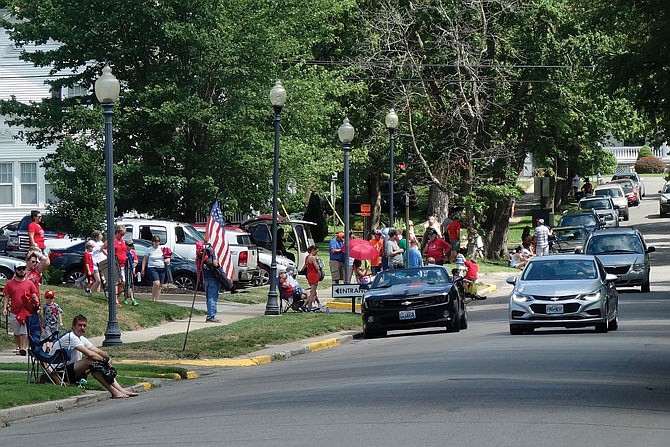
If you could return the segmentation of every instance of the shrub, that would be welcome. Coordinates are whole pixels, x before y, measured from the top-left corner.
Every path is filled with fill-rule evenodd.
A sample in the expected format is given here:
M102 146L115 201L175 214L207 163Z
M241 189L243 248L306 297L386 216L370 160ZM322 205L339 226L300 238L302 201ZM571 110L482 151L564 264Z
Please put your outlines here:
M640 148L637 158L637 160L647 157L652 157L654 156L652 150L648 145L645 145Z
M661 160L653 156L648 157L644 157L637 160L635 166L635 171L641 174L648 173L663 173L665 170L665 165Z

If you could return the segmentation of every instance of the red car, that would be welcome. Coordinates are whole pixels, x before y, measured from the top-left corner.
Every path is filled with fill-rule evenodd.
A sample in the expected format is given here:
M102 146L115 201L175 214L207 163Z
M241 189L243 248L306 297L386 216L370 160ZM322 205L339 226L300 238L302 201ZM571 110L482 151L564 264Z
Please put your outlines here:
M624 178L613 180L608 183L615 183L620 185L624 191L627 199L628 206L638 206L640 203L639 185L638 185L630 179Z

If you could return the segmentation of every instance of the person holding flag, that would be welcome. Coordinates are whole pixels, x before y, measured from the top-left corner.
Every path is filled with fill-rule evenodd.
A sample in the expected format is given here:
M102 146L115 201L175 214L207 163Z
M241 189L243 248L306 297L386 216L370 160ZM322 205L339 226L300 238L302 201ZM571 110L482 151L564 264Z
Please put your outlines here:
M205 237L206 244L203 247L201 255L202 260L200 264L202 268L205 287L207 310L206 322L219 323L220 319L216 318L217 310L218 296L222 285L228 290L232 282L234 271L229 246L226 240L223 217L217 199L212 206L207 222Z

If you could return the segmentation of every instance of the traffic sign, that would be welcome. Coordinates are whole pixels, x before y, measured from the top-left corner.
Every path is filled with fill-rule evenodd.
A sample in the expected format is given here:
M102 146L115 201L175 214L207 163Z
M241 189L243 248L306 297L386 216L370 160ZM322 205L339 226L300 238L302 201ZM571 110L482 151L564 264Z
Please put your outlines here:
M370 213L371 211L371 204L367 203L361 203L360 206L361 213Z
M360 284L342 284L340 285L332 285L332 297L335 298L359 297L363 297L363 292L360 288Z

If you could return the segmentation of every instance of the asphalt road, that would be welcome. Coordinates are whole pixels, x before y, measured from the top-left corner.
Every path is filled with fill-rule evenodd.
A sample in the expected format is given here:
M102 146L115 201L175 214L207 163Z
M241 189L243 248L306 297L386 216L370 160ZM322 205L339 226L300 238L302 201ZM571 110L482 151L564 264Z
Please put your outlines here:
M471 308L469 329L456 334L430 330L393 333L386 339L362 340L330 350L304 355L254 368L222 370L196 380L172 383L134 399L109 401L94 406L19 422L0 430L3 445L44 444L55 446L82 444L98 446L157 445L180 446L208 444L235 446L426 446L449 445L472 446L590 446L670 446L670 281L668 252L670 219L658 219L656 184L649 181L647 197L638 209L632 209L630 224L636 224L659 251L653 255L652 292L647 294L634 290L621 292L620 330L600 335L591 330L537 330L533 335L509 336L505 305L485 305Z

